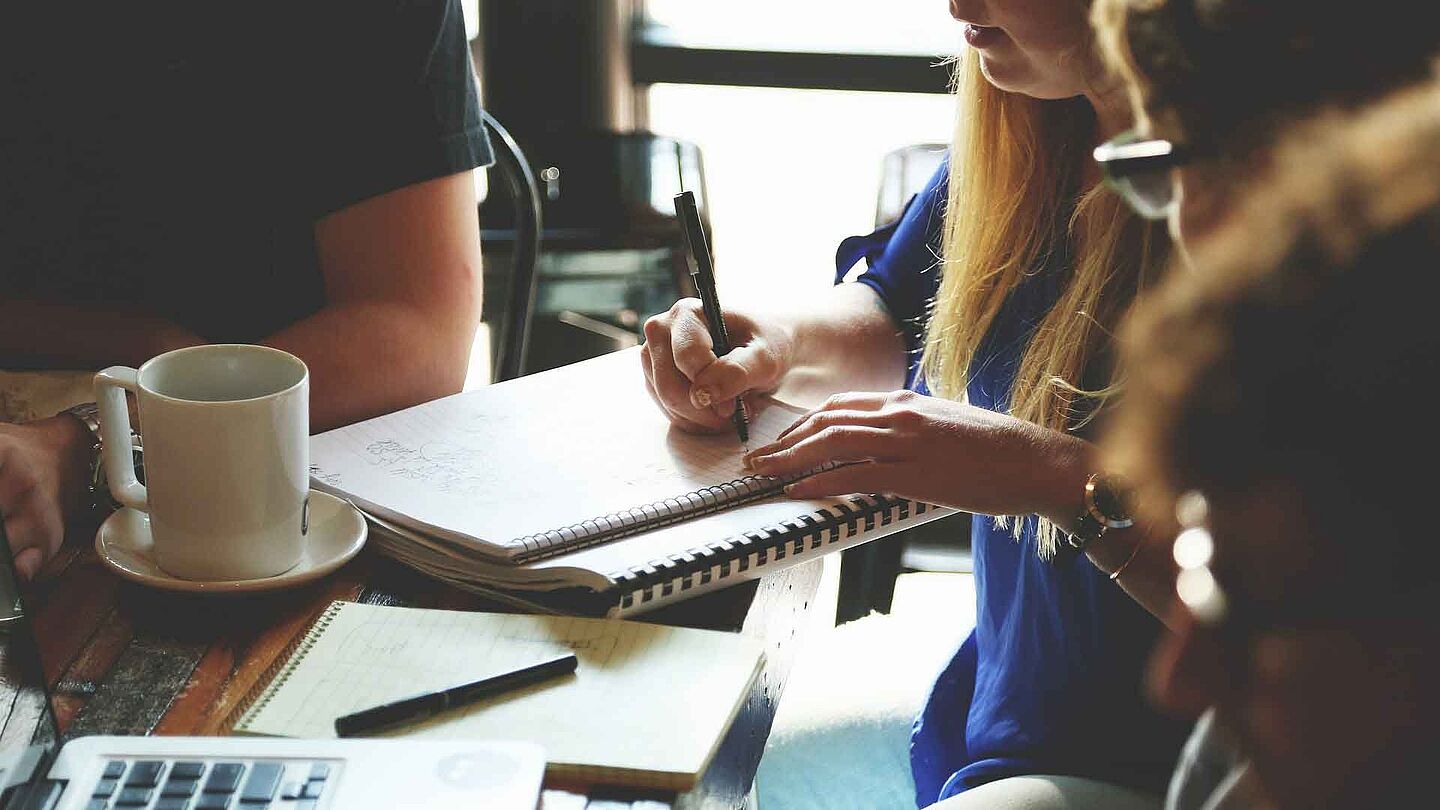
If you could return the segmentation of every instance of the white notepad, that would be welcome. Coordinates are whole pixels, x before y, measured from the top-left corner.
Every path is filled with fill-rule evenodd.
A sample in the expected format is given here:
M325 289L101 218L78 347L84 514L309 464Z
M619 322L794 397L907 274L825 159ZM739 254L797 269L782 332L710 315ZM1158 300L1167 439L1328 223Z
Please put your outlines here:
M822 556L953 512L891 495L866 494L793 501L781 493L785 480L747 474L741 461L745 449L732 430L700 436L674 428L647 394L638 349L626 350L451 396L311 437L312 486L353 501L371 520L375 548L437 579L531 610L630 615ZM800 409L762 397L751 417L751 448L770 442L799 417ZM543 598L557 592L563 605Z
M740 462L745 449L733 432L701 436L672 428L645 392L637 354L627 352L408 408L312 437L311 458L314 484L391 523L459 545L501 564L525 563L774 495L790 480L749 474ZM804 411L768 400L751 419L751 447L772 441Z
M685 791L699 779L744 700L763 658L759 643L736 634L613 620L479 613L335 602L321 615L255 695L242 706L233 730L237 733L313 738L336 737L332 721L338 716L420 692L444 688L529 664L569 647L580 660L575 674L451 711L387 735L464 739L521 739L540 743L547 752L549 777Z

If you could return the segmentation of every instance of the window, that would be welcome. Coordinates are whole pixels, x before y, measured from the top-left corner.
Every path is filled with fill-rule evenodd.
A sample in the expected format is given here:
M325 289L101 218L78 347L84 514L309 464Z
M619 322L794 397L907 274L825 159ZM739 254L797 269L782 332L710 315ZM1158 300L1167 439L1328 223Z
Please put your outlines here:
M942 57L953 55L962 42L960 27L950 18L944 0L728 0L722 3L698 3L693 0L646 0L646 15L650 24L660 27L689 46L754 50L876 54Z
M697 144L703 153L712 218L717 276L725 299L811 295L832 281L834 248L845 237L874 229L882 166L888 153L914 144L948 144L953 131L954 102L944 90L950 70L939 63L959 49L962 34L941 0L730 0L722 4L701 4L688 0L646 0L647 26L636 51L657 42L682 51L727 50L731 58L710 63L658 62L643 70L641 54L636 55L637 78L648 78L649 128ZM938 92L882 92L836 89L855 86L857 77L842 75L846 69L883 71L898 60L922 64L921 88ZM800 73L785 73L796 62L758 63L760 71L739 76L735 81L766 86L726 86L723 77L705 74L707 63L721 70L745 58L743 52L775 51L778 58L801 53L834 57L831 61L800 63ZM913 73L895 73L900 86L911 86ZM674 68L684 82L664 81L666 68ZM803 87L782 87L788 77ZM858 55L873 61L848 62Z

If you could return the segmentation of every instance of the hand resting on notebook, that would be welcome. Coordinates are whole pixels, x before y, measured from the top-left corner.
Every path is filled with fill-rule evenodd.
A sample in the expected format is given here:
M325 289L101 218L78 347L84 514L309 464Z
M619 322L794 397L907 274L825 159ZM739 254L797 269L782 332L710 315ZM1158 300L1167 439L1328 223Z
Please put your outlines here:
M880 492L986 514L1005 515L1037 513L1068 521L1077 507L1072 504L1090 469L1091 446L1085 441L1057 431L1044 430L1030 422L970 405L905 391L837 395L781 433L776 442L754 450L745 457L747 466L758 474L780 476L802 472L831 461L842 465L788 485L785 492L795 498L811 498L855 492Z

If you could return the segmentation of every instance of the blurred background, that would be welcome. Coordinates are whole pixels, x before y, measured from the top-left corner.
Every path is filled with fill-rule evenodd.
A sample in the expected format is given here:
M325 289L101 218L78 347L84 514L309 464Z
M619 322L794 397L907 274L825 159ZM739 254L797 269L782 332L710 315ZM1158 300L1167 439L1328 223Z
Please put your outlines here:
M954 124L947 63L963 42L943 0L735 0L715 4L684 0L466 0L467 23L484 104L523 149L540 191L543 226L523 371L545 369L634 344L643 320L690 291L671 199L682 189L694 190L709 228L721 300L734 303L758 296L798 299L832 283L834 247L846 236L868 232L893 217L931 174ZM482 186L488 325L506 318L517 236L512 198L491 171ZM471 376L473 385L489 381L493 342L483 336Z

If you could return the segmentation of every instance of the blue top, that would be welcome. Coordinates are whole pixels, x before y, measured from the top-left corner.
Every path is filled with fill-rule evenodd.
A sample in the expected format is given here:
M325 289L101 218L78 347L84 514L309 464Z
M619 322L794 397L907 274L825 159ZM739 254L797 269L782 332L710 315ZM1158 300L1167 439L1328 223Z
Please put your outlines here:
M1083 776L1163 792L1188 726L1161 717L1145 704L1141 673L1161 625L1082 554L1045 562L1036 553L1035 516L1027 517L1020 541L985 515L974 517L971 537L977 604L977 626L940 673L915 723L911 741L911 759L919 807L1001 777L1039 773ZM861 257L869 266L855 281L873 287L908 337L912 359L906 385L925 393L915 379L924 320L939 283L939 249L948 171L943 165L897 222L870 235L845 240L837 253L837 283ZM1033 329L1058 298L1065 259L1058 256L1026 279L1002 308L973 361L967 391L972 405L1006 412L1014 374Z

